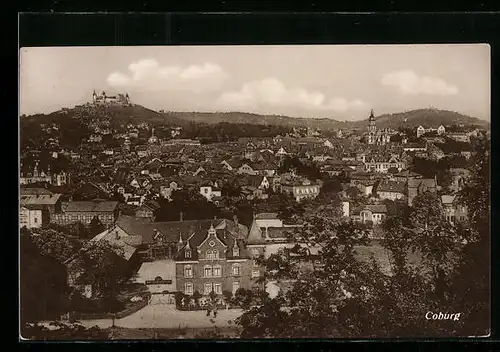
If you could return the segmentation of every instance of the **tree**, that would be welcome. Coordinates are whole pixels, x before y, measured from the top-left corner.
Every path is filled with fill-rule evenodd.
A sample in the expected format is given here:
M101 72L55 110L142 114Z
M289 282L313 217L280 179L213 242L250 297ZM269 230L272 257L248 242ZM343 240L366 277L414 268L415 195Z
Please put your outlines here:
M77 323L69 324L58 322L51 322L49 327L38 324L26 324L22 326L21 334L24 339L31 340L68 340L72 341L79 340L105 340L109 339L109 331L100 329L96 326L90 328L86 328L80 324Z
M41 254L51 257L61 263L63 263L67 260L74 254L82 248L82 244L80 240L64 233L60 231L49 228L39 228L37 229L32 229L32 233L30 233L30 237L33 242L38 248Z
M128 270L128 263L123 256L121 248L112 245L106 241L98 241L88 246L78 253L78 256L68 264L70 270L83 273L79 278L79 282L92 283L94 288L94 298L107 299L115 296L120 284L130 277L130 273Z
M451 270L454 263L452 262L453 255L458 249L458 245L462 239L455 229L445 217L443 206L437 194L430 192L425 192L413 198L412 207L410 214L410 221L413 227L412 232L410 248L414 251L419 251L422 255L425 262L436 280L441 270Z
M452 304L460 307L468 319L459 321L459 333L478 336L487 335L490 331L489 323L491 306L490 299L490 262L491 244L490 221L491 212L490 159L489 140L480 140L477 147L477 153L471 163L473 165L471 178L459 195L457 202L467 205L469 222L464 235L468 240L461 253L460 263L454 272L451 279L450 290L453 294Z
M89 225L88 231L89 233L89 237L92 238L101 233L106 229L104 225L102 223L98 218L97 216L94 216L91 221Z
M252 302L253 296L253 292L250 290L242 288L240 288L235 292L234 299L234 300L236 304L244 309L249 309Z
M20 318L22 326L28 323L42 320L58 318L65 310L66 300L68 289L66 282L66 268L59 262L51 256L42 253L33 241L31 235L26 231L22 231L20 238Z
M233 293L232 291L224 290L222 293L225 301L228 305L229 303L229 301L230 303L233 297Z
M200 293L200 292L196 290L196 292L195 290L192 296L192 300L193 299L197 307L198 305L199 307L199 300L203 297Z

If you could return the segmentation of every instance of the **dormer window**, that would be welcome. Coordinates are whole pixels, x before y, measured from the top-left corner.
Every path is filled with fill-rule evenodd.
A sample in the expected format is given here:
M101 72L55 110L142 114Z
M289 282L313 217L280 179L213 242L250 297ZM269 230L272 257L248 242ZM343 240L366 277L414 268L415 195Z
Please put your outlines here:
M185 252L185 257L187 258L191 258L191 249L186 249Z
M233 255L234 257L238 257L240 255L240 251L238 247L234 247L233 250Z

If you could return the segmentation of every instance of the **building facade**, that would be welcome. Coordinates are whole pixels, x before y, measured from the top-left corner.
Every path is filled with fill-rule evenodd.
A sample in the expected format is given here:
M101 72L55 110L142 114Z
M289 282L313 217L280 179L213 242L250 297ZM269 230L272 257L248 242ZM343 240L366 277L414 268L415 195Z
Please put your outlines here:
M306 181L301 184L289 183L282 183L280 187L282 193L289 194L298 202L302 201L304 199L312 199L316 198L319 194L320 190L320 185L311 183Z
M222 230L218 231L212 224L206 232L202 231L195 233L184 241L179 241L179 252L175 259L177 289L187 295L192 295L197 291L202 295L209 295L212 291L217 295L222 295L224 291L236 292L239 288L250 289L261 289L262 285L255 280L261 275L256 275L253 269L253 262L251 256L251 250L249 251L245 244L244 238L238 238L229 233Z
M73 201L71 202L63 203L61 206L61 212L54 214L51 218L51 222L61 225L66 225L78 222L88 225L92 220L95 216L103 225L112 225L116 220L118 216L118 202L114 201Z

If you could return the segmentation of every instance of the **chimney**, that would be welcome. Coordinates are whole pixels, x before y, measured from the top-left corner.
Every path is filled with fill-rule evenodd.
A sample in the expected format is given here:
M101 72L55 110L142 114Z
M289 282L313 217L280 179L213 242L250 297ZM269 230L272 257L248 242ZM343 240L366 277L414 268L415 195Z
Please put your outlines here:
M183 212L180 212L180 222L184 221L183 220Z

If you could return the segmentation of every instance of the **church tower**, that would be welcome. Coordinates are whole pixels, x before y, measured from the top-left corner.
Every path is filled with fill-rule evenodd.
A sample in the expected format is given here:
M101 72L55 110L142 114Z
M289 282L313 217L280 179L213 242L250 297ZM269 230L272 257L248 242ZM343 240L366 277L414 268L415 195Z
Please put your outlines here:
M368 129L370 133L375 133L376 131L376 127L375 120L373 112L373 110L371 110L371 113L369 119L369 124Z
M95 104L97 101L97 95L94 89L93 94L93 103Z

